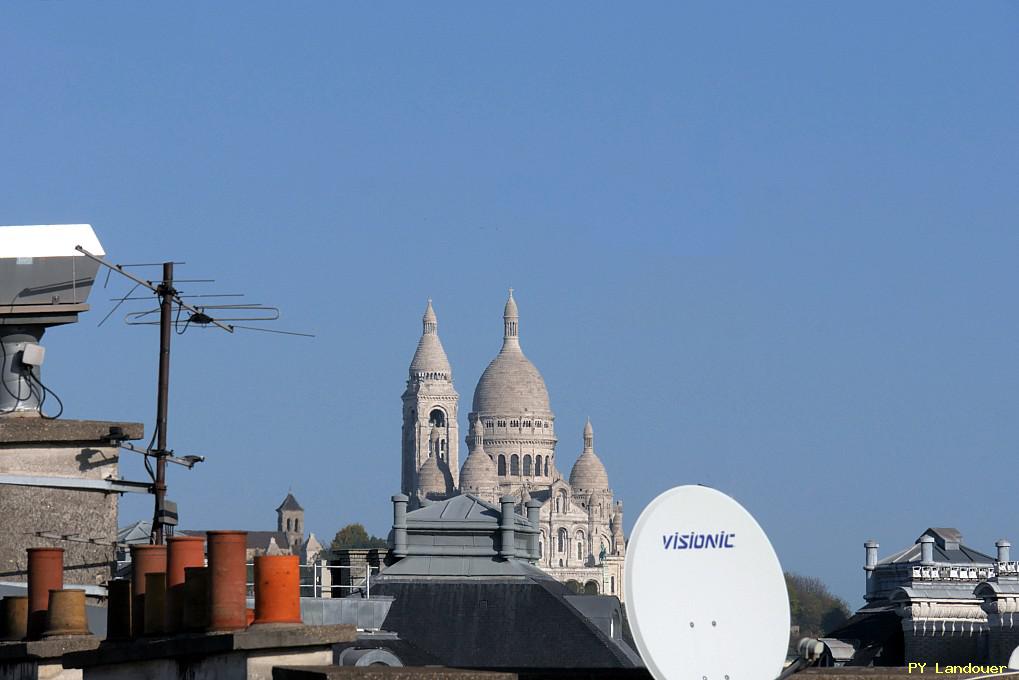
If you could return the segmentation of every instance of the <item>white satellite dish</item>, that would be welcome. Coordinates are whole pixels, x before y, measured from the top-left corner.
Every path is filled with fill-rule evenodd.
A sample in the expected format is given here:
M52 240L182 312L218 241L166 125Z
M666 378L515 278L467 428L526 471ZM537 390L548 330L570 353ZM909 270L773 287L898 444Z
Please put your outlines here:
M767 536L750 513L730 497L710 487L687 485L674 488L655 498L639 516L627 547L624 585L628 618L639 652L655 680L774 680L781 673L787 653L790 625L789 601L782 568Z

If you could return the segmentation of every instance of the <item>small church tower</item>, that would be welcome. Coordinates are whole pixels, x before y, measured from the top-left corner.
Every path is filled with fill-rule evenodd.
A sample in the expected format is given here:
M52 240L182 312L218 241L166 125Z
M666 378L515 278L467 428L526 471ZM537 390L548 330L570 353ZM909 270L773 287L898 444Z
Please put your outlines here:
M409 376L403 398L401 491L413 499L419 489L419 473L428 462L428 478L437 478L432 466L437 466L446 487L444 494L450 494L459 486L458 435L458 406L459 396L454 388L451 367L437 332L438 323L430 298L423 317L422 335L409 369Z
M277 531L285 534L291 554L299 554L304 540L304 511L291 492L288 494L276 511L278 516Z

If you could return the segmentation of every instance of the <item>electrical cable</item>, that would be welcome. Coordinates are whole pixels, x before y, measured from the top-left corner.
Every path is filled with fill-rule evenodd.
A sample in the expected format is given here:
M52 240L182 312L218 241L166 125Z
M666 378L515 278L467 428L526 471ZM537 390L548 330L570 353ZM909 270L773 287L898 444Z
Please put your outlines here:
M62 401L56 393L45 385L34 372L31 367L27 373L30 380L34 380L43 391L40 398L39 411L41 416L45 419L56 419L60 417L65 409ZM51 395L57 400L59 407L57 414L52 416L48 416L42 412L42 406L45 401L47 394Z
M31 381L28 382L29 394L27 397L20 397L20 385L18 389L18 394L15 394L0 376L0 382L2 382L5 390L9 395L15 399L15 405L10 409L0 413L6 414L16 411L19 403L26 401L32 397L32 390ZM7 345L0 340L0 365L0 369L7 364Z
M174 329L177 335L183 335L189 329L193 315L189 314L184 324L183 329L180 328L180 318L183 308L182 306L178 304L176 317L174 323Z
M149 475L151 480L155 483L155 473L149 461L150 453L157 437L158 428L154 428L152 436L146 450L143 454L143 459L146 470Z

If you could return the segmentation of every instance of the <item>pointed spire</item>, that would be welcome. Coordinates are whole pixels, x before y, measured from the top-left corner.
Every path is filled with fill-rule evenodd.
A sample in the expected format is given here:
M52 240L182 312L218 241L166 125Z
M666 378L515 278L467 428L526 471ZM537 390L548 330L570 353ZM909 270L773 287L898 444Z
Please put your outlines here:
M589 417L588 417L583 433L584 447L582 452L593 452L593 428Z
M422 320L422 335L410 367L411 378L439 378L447 380L452 380L450 364L443 348L437 332L438 323L431 299L429 297Z
M432 299L428 298L425 312L422 319L423 323L423 334L435 334L437 331L438 322L432 304Z
M517 305L513 297L513 289L510 288L508 298L504 308L504 337L503 350L511 348L519 349L519 315Z

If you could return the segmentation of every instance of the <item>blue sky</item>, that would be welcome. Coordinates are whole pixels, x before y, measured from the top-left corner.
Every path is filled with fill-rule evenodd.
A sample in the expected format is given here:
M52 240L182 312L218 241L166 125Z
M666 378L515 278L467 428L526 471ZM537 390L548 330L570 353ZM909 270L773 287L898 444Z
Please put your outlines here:
M708 483L736 497L762 521L786 568L820 577L855 606L862 597L863 540L878 539L882 556L909 544L928 526L957 526L973 546L991 553L995 538L1018 539L1013 500L1019 464L1016 186L1019 179L1019 7L1008 3L772 3L481 5L473 3L220 3L10 3L0 10L0 224L92 223L114 261L185 260L180 276L217 278L205 291L238 292L285 310L278 328L314 331L316 340L197 331L174 340L170 443L180 452L205 453L210 460L194 471L170 470L171 492L188 527L269 528L278 503L291 487L308 512L307 525L324 540L351 520L384 534L399 481L400 398L426 298L432 296L466 415L477 378L499 347L505 289L517 289L523 347L546 377L557 418L559 468L567 472L581 447L582 421L590 414L616 496L626 502L628 528L651 498L676 483ZM157 338L153 329L97 324L122 286L93 296L93 311L76 326L47 333L46 380L67 403L67 417L139 420L152 427ZM129 498L121 505L123 521L148 515L148 498ZM141 465L128 458L124 475L141 479Z

